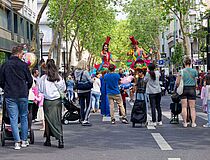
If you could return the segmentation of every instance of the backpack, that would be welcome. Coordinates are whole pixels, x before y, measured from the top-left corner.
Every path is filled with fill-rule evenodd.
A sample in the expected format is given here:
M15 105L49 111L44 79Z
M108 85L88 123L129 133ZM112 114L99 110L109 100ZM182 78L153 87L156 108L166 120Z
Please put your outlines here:
M145 93L146 89L146 83L145 83L143 78L138 78L137 85L137 93Z
M76 90L91 90L93 87L93 83L88 80L89 81L82 81L82 77L84 72L83 70L82 73L80 77L80 80L78 81L77 79L74 86L75 91Z

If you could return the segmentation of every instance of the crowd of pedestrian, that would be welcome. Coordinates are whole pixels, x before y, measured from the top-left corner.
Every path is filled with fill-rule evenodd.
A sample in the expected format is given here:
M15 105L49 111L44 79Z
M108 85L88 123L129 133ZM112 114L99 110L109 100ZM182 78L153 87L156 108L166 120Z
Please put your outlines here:
M80 119L82 126L91 126L90 119L90 112L99 113L103 116L107 117L111 117L111 124L116 124L115 113L115 104L118 106L121 123L128 124L126 105L126 99L132 106L135 99L144 100L148 109L150 103L152 118L151 126L163 125L162 118L161 101L161 97L165 95L166 91L170 94L177 91L176 90L180 85L181 80L183 80L183 92L181 96L183 127L187 127L189 125L187 121L187 108L189 105L192 122L191 126L196 128L196 113L195 109L196 91L196 87L200 89L201 98L203 99L203 110L208 113L208 123L203 127L210 127L210 72L205 75L203 72L198 73L198 70L191 68L191 61L188 57L184 59L184 68L179 71L176 75L171 72L166 76L164 70L159 70L154 63L150 63L147 70L138 69L134 71L130 69L128 71L121 69L117 72L114 64L110 64L107 70L100 71L94 75L90 75L86 61L81 60L73 71L67 77L66 83L64 77L60 75L53 59L48 59L46 63L43 60L41 64L41 78L39 75L39 71L36 67L31 70L26 63L22 61L23 54L23 45L18 45L12 49L12 55L6 63L0 68L0 86L4 91L4 96L7 110L10 119L12 132L15 143L15 149L29 146L28 137L28 131L34 121L41 121L43 127L39 129L44 131L44 135L46 139L44 143L45 146L51 146L51 137L55 137L58 141L58 148L64 148L62 121L62 99L66 96L69 102L79 100L81 118ZM21 137L20 137L18 125L18 117L20 117L21 131ZM156 118L157 111L157 120Z

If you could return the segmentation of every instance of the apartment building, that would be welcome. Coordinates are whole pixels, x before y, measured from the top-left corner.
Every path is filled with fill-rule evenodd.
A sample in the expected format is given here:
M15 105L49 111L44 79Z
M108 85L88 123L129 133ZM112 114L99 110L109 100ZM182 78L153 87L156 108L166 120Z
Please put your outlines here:
M3 63L6 58L10 55L12 47L17 44L21 43L25 43L30 44L32 39L34 24L36 16L37 4L36 6L37 2L36 0L1 0L0 3L0 63Z
M183 42L183 36L180 27L178 18L174 15L172 15L173 19L171 22L161 34L159 37L161 43L160 44L160 51L161 53L165 53L168 60L169 59L170 61L170 57L174 54L174 48L177 42ZM196 10L190 9L189 14L189 21L193 24L197 23L195 22L200 22L203 27L207 27L207 23L204 19L201 23L199 20L204 16L205 12L205 11L210 9L210 0L194 0L194 5L197 5L198 9ZM199 54L199 41L197 38L189 37L189 41L188 48L190 48L190 54L193 60L194 65L200 65L201 63L201 61L199 59L200 55ZM194 33L198 30L200 29L198 25L189 25L188 32L189 34ZM198 5L202 1L205 5Z

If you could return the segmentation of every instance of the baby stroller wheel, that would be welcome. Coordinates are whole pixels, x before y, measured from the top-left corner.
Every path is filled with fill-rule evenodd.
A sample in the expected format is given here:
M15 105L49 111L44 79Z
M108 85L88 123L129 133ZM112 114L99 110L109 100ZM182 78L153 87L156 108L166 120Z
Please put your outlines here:
M135 123L133 121L132 126L133 127L135 127Z
M34 144L34 132L31 128L29 135L30 135L30 144Z
M68 120L63 120L63 122L66 126L69 122Z
M1 133L1 145L4 146L5 146L5 131L4 129Z

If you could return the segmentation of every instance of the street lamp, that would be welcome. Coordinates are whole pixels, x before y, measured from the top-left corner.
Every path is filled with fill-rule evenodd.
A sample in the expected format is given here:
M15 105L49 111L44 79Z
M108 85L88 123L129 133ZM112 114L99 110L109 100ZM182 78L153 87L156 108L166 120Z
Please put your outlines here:
M40 42L41 51L41 55L40 59L44 58L43 57L43 40L44 34L41 30L39 34Z
M191 49L191 55L192 67L193 69L193 46L194 38L192 37L190 37Z
M66 48L64 47L62 48L63 52L63 57L64 71L64 75L63 73L64 77L64 79L66 83L66 75L65 62L65 52Z

